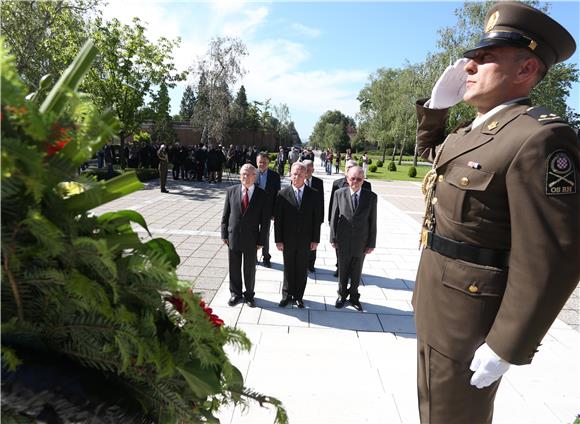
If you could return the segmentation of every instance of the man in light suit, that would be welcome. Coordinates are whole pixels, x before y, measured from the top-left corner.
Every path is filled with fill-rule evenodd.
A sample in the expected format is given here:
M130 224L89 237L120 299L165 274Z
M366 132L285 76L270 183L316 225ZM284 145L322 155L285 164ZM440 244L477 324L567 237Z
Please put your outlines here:
M273 219L273 210L276 197L281 188L280 175L269 169L269 158L267 153L262 152L257 155L258 172L258 176L256 181L256 185L267 193L268 197L267 207L269 216ZM267 268L271 268L270 256L269 251L270 219L269 219L266 224L264 229L265 235L264 243L262 248L263 266Z
M284 307L294 300L299 308L304 308L303 297L306 285L308 261L308 251L316 249L320 239L320 229L319 200L315 191L304 184L306 173L306 167L303 163L297 162L292 165L291 172L291 185L280 190L277 197L274 216L275 238L277 249L283 252L284 264L284 271L283 296L278 306Z
M353 160L347 160L345 166L345 176L337 179L333 181L330 198L328 217L329 225L331 222L331 216L333 209L333 205L334 195L335 191L341 188L349 187L349 185L346 177L350 168L357 165L357 162ZM367 181L363 181L362 188L370 191L372 190L371 183ZM338 255L337 257L336 270L333 277L338 277Z
M305 185L309 186L316 191L319 201L319 206L320 226L324 219L324 187L323 180L314 176L313 177L314 169L314 164L313 160L308 159L301 162L306 165L307 173L305 181ZM311 272L315 272L316 250L311 250L309 254L309 259L308 270Z
M330 227L330 240L332 245L337 251L339 263L339 287L338 292L339 296L335 304L336 308L342 308L348 296L350 302L357 310L362 311L362 306L359 300L360 296L358 289L360 282L365 255L369 254L374 250L376 242L377 194L362 188L364 170L356 165L349 169L347 176L349 187L340 189L335 192ZM350 288L347 287L350 279Z
M231 297L228 303L232 307L244 300L251 307L255 307L254 294L256 259L256 250L261 248L264 244L266 224L270 221L270 215L267 194L254 184L257 176L257 169L250 164L244 164L240 171L240 185L232 186L227 189L221 225L221 236L223 241L228 247L230 289ZM242 259L243 261L243 274L246 291L242 294Z

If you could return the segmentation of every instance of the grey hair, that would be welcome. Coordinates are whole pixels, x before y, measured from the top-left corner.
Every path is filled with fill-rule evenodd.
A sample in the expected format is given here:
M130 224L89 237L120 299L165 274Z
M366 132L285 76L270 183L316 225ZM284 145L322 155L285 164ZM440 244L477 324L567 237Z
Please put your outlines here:
M295 162L292 164L292 168L297 167L301 167L299 168L303 169L306 173L307 169L306 165L302 162Z
M305 160L301 162L307 167L314 164L315 163L311 160Z
M363 175L364 178L364 172L363 168L357 165L356 165L349 168L348 173L349 173L354 170L356 173L357 174Z
M257 175L258 172L256 168L251 164L247 163L248 164L244 164L240 169L240 175L244 169L249 169L253 171L254 175Z

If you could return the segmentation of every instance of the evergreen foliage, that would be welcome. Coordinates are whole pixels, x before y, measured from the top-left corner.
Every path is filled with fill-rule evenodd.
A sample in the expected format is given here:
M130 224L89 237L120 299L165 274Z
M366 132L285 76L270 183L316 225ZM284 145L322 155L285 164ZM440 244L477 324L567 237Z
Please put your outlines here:
M105 182L76 176L76 170L118 131L119 123L111 111L101 112L74 91L97 54L91 42L87 43L41 105L25 98L25 89L14 68L14 60L0 46L2 97L1 101L2 127L1 223L2 261L1 301L2 313L2 422L35 422L39 396L27 393L25 374L46 384L74 369L74 379L85 375L106 401L95 404L93 397L74 406L66 390L79 393L65 377L57 391L54 387L44 390L42 399L51 405L52 411L67 422L90 422L77 408L90 408L104 422L145 422L166 423L215 422L214 412L223 404L251 400L276 406L278 422L287 422L287 417L279 401L246 389L241 373L230 362L224 350L225 343L249 350L250 342L241 331L223 326L223 322L175 275L179 259L172 243L161 238L141 239L133 226L148 227L142 216L129 210L93 215L91 209L142 188L134 173L126 173Z

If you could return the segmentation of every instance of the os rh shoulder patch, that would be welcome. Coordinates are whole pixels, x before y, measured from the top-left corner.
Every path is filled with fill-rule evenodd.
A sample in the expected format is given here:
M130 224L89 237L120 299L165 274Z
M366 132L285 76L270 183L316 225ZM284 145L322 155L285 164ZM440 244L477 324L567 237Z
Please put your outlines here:
M564 150L557 150L550 154L547 160L546 167L546 195L555 195L572 194L576 193L576 175L574 163L570 155Z

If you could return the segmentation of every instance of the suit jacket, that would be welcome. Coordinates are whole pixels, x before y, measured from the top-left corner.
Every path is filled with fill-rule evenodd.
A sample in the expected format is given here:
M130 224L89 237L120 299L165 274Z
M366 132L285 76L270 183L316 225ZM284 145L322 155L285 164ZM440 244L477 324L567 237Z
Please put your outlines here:
M349 256L358 257L363 256L366 248L374 248L376 244L377 214L377 195L369 190L361 189L358 206L355 212L353 208L353 204L349 187L340 189L335 192L333 206L330 229L330 243L337 243L342 254Z
M274 211L274 205L276 200L277 194L280 190L281 186L280 178L279 174L269 169L267 171L266 184L265 191L268 196L268 202L267 202L270 219L273 215ZM255 186L259 187L257 181Z
M426 248L422 253L413 297L418 337L446 356L462 361L470 362L474 352L484 341L503 359L514 364L530 363L542 339L580 279L580 194L576 188L579 179L580 147L572 130L561 118L525 104L512 104L493 115L485 122L472 130L463 128L449 135L436 167L437 174L434 209L436 221L435 234L480 247L509 250L509 265L504 268L483 266L449 258ZM442 141L447 111L426 109L418 102L418 153L428 157Z
M279 192L276 200L274 217L275 221L275 243L284 243L284 250L303 249L309 250L309 246L311 242L319 243L320 239L320 230L319 203L316 191L305 185L300 208L298 208L296 200L292 186L285 187Z
M331 216L333 208L333 203L334 195L335 191L339 189L345 187L349 187L345 177L341 177L341 178L334 180L331 191L329 209L328 214L328 218L329 224L331 221ZM371 191L372 189L371 183L365 180L362 185L362 189L365 189Z
M265 241L265 227L266 223L270 218L267 205L268 197L264 190L257 187L255 188L248 207L244 214L241 210L241 201L242 185L238 184L230 187L226 190L225 202L221 224L221 238L229 240L229 249L237 251L244 251L254 249L259 245L263 246Z
M320 223L321 225L324 219L324 185L323 180L317 177L313 176L311 178L311 185L310 187L314 189L317 193L319 198L319 209Z

